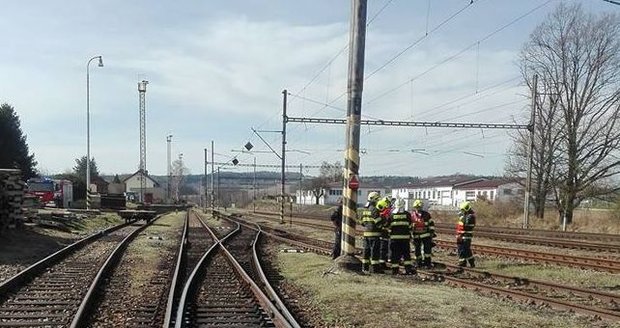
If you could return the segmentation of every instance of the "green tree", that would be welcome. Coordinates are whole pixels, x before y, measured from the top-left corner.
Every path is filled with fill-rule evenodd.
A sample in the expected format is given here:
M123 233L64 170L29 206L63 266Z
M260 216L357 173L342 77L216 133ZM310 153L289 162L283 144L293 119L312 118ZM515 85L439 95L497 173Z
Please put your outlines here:
M86 180L86 156L82 156L81 158L75 159L76 165L73 169L75 174L79 177L84 181ZM94 158L93 157L90 161L90 170L91 180L94 178L99 176L99 173L96 162Z
M75 159L76 164L73 169L73 173L68 176L67 179L71 180L73 184L73 191L75 199L86 199L86 190L87 186L86 181L86 156L82 156L83 157ZM99 176L99 174L96 162L94 158L90 159L91 182L95 177Z
M21 170L23 179L26 180L37 175L36 168L37 163L34 158L34 154L30 154L26 141L26 137L23 133L20 126L20 120L13 107L5 103L0 105L0 168L16 168Z

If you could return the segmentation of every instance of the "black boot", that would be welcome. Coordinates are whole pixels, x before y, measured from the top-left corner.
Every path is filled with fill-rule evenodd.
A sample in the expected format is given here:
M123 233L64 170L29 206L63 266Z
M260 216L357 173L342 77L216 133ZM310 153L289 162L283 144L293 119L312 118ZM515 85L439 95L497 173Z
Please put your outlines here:
M431 257L430 259L430 257L426 257L424 260L424 266L428 269L432 269Z
M399 269L398 267L394 267L390 270L392 270L392 274L394 275L398 275L399 273Z
M475 266L475 260L474 258L470 258L468 261L470 265L471 268L474 268Z
M362 271L367 271L365 272L369 271L370 265L369 263L362 263Z
M467 263L465 260L461 260L463 261L459 261L458 266L462 267L466 267Z
M408 275L415 275L417 273L415 269L414 269L412 265L406 265L405 268L405 274Z

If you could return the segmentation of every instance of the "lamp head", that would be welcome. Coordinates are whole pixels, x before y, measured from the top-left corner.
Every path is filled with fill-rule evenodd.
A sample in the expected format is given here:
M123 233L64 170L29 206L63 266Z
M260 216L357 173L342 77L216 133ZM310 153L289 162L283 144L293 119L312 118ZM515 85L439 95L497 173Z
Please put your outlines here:
M97 57L99 58L98 67L103 67L104 65L102 60L102 56Z

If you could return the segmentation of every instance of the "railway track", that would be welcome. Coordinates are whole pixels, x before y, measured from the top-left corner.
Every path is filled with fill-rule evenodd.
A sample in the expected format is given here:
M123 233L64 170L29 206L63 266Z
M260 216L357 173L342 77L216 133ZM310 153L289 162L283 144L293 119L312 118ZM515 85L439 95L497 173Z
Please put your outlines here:
M620 262L612 259L601 258L599 254L592 257L584 257L565 254L532 251L521 249L473 244L472 247L476 253L504 257L518 258L531 261L583 268L616 273L620 272ZM614 245L598 244L580 241L571 241L536 238L518 236L514 237L508 236L498 237L498 239L509 241L537 240L531 244L576 248L586 248L589 246L593 249L600 251L614 249ZM326 223L315 220L309 221L302 221L298 219L295 224L328 231L332 231L333 227L330 223ZM453 250L457 248L455 242L439 239L435 239L437 246L447 250ZM256 216L256 218L271 220L276 223L277 219L261 212L262 216ZM476 236L482 235L476 230Z
M244 326L279 327L299 327L282 314L282 309L277 307L253 280L243 267L249 268L253 265L246 262L248 250L253 246L248 244L250 234L244 233L237 223L237 228L220 240L209 230L215 242L202 257L188 278L180 298L175 325L175 327L181 327L205 325L233 327ZM227 248L231 248L242 259L240 264ZM260 275L256 270L253 275Z
M194 212L188 211L186 214L182 236L182 238L177 255L176 265L171 283L171 287L169 291L164 322L164 326L174 327L176 322L176 314L183 287L193 270L199 262L206 250L210 248L215 243L207 228Z
M181 241L181 225L176 215L166 215L159 219L157 225L152 225L148 227L126 247L114 268L108 275L100 277L101 284L92 297L95 301L79 326L98 327L161 327L164 321L166 306L166 296L170 287L169 283L175 267L174 263L176 251Z
M447 270L419 270L420 274L433 281L444 281L450 284L467 288L485 293L499 295L511 300L523 300L530 304L546 305L561 310L567 310L612 320L620 320L620 295L540 281L524 278L507 276L479 270L459 267L440 263ZM309 238L282 231L275 235L272 230L268 235L284 243L301 246L310 251L320 250L316 253L326 255L330 253L332 247L325 247L325 243L332 244L324 241L319 241L310 247L302 246L311 240ZM246 221L237 217L236 220Z
M100 282L99 278L105 275L112 268L113 264L122 252L123 247L142 230L148 225L134 223L120 225L83 239L61 250L38 262L0 285L0 327L65 327L78 325L86 310L92 301L91 297Z
M489 255L503 257L517 258L530 261L567 266L585 269L589 269L614 273L620 273L620 261L591 257L584 257L555 253L542 252L519 249L472 244L472 249L475 254ZM450 241L435 239L436 246L448 250L456 250L456 242Z
M616 234L589 233L581 232L567 232L536 229L527 229L504 227L491 227L478 225L475 232L476 236L494 239L531 244L590 250L602 252L620 252L620 235ZM305 225L314 224L318 226L331 228L331 224L326 217L306 215L297 215L292 217L294 218L294 224ZM436 228L438 232L454 234L454 224L440 223L436 223ZM261 211L256 211L256 213L247 213L253 215L276 216L280 214L276 213Z

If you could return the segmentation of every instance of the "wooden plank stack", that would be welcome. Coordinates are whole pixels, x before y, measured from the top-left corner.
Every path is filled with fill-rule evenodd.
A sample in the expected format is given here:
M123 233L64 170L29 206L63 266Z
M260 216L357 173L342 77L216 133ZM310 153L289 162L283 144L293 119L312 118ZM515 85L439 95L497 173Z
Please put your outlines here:
M22 219L22 204L25 188L25 184L21 179L21 171L16 169L0 169L0 233L1 233L8 228L14 228L18 222Z

